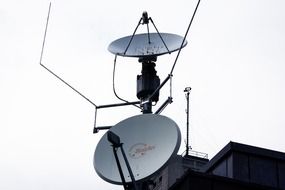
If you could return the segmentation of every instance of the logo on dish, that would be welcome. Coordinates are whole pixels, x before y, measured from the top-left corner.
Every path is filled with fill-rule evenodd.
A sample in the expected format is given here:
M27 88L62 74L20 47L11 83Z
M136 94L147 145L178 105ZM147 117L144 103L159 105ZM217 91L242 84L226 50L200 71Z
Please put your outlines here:
M138 143L134 145L129 149L129 156L134 159L140 158L141 157L147 154L147 152L151 151L156 148L155 147L155 146L143 143Z

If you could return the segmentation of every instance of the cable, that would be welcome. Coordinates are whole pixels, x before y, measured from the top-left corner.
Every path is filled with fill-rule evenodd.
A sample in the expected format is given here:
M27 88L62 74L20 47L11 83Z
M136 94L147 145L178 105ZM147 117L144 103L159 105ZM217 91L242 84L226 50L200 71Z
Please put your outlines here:
M130 102L118 96L117 92L116 94L115 83L115 76L116 66L117 54L115 54L114 64L113 71L113 91L116 97L120 100L124 102L128 103ZM134 106L140 109L142 108L134 104L131 104Z

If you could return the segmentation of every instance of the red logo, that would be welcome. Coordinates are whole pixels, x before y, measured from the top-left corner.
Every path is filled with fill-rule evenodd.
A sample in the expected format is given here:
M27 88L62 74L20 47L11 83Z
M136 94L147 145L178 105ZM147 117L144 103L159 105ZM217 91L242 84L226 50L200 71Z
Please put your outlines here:
M143 143L138 143L134 145L129 149L129 156L134 159L135 159L139 158L147 154L147 152L151 151L156 148L155 147L154 145L150 145Z

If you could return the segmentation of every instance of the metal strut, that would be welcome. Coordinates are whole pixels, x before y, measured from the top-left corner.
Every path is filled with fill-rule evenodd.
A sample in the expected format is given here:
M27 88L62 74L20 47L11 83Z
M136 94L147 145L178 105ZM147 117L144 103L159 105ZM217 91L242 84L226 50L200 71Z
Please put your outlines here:
M108 131L107 133L107 137L108 141L112 144L111 146L113 147L113 151L116 161L120 175L123 185L125 190L127 190L128 187L126 183L119 159L118 158L117 151L119 147L121 150L122 155L128 171L131 179L134 190L139 190L134 177L133 173L126 155L123 148L123 143L121 143L120 138L120 137L113 132L112 131Z
M124 52L124 56L125 55L134 37L139 26L142 24L142 25L145 24L147 25L148 43L150 44L151 43L150 39L149 28L149 22L150 20L153 25L155 29L163 43L169 54L171 53L168 48L160 33L154 23L151 17L148 17L148 15L146 11L144 12L143 12L142 16L139 21L135 29L127 46Z
M183 45L185 41L188 34L189 30L191 26L195 16L200 3L200 0L198 0L198 2L195 9L189 24L185 34L182 42L178 52L172 68L170 74L171 76L173 72L177 62L179 56L182 48L183 48Z
M199 6L200 2L200 0L198 0L194 11L189 24L185 34L183 40L179 49L176 57L171 70L169 74L160 86L158 86L156 90L153 93L148 99L148 101L152 101L151 100L156 92L160 90L167 81L172 79L173 75L173 72L175 67L180 54L182 48L187 36L193 21ZM172 84L171 84L170 85L170 96L165 102L162 106L162 107L164 106L165 108L165 104L172 103L172 99L170 102L169 98L171 98L172 90ZM160 107L156 112L156 113L160 113L161 111ZM150 20L152 21L151 17ZM172 82L170 80L170 83ZM155 27L154 23L153 24Z

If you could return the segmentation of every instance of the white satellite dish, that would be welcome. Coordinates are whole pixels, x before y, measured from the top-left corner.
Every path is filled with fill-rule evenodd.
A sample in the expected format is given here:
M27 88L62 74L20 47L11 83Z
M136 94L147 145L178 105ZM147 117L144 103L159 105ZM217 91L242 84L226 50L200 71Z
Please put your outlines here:
M142 57L157 56L173 52L179 49L183 41L183 37L180 36L175 34L165 33L144 33L142 34L137 34L133 36L128 36L118 39L114 41L109 45L108 49L111 53L116 54L121 56L132 57ZM182 47L184 47L187 45L187 41L185 40Z
M126 155L133 173L135 180L138 181L147 178L165 166L172 157L177 154L181 141L181 136L180 131L176 123L166 116L150 114L143 114L141 115L134 116L120 122L111 128L110 131L111 131L120 137ZM106 181L115 184L122 184L121 179L113 152L112 144L107 139L107 133L102 136L96 148L94 158L94 168L99 176ZM132 182L121 152L118 154L124 176L127 183Z

